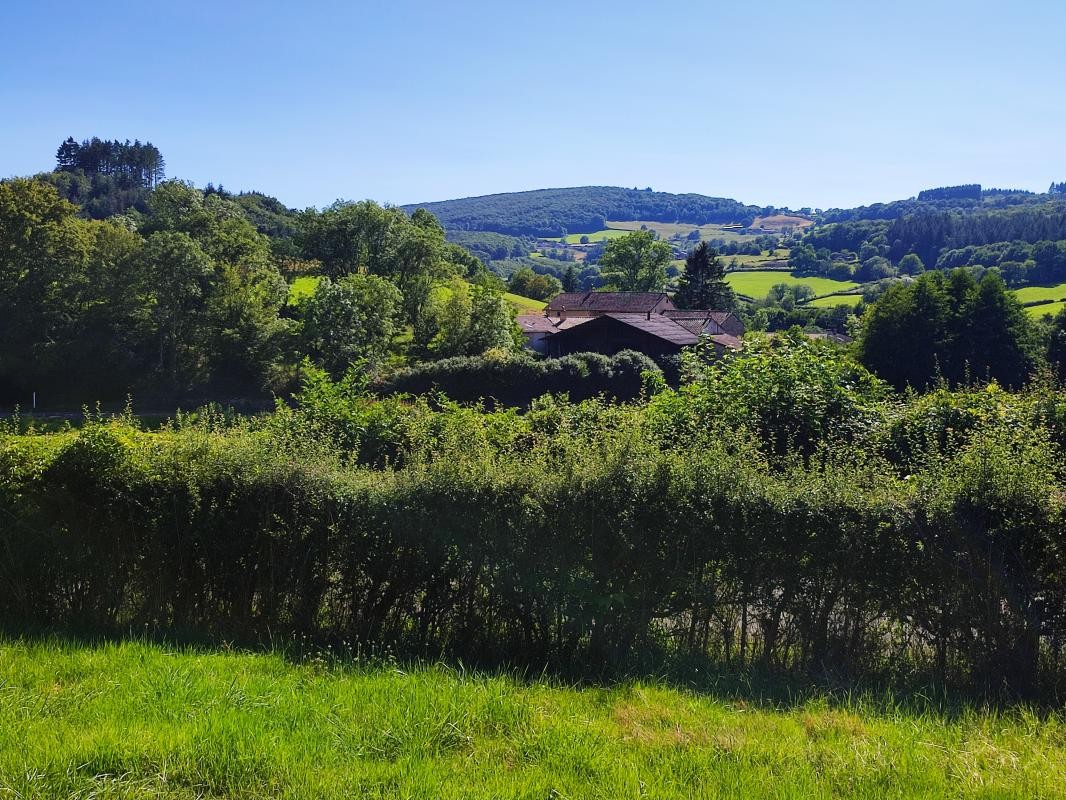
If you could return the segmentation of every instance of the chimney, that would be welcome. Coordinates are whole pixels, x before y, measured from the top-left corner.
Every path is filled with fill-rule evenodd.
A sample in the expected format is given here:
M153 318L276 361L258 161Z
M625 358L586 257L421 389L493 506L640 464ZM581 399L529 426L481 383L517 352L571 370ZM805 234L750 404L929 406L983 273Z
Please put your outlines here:
M650 320L651 316L651 312L650 309L647 313L647 320L651 321Z
M561 306L563 307L560 307L559 316L560 321L565 321L566 317L566 310L565 306Z

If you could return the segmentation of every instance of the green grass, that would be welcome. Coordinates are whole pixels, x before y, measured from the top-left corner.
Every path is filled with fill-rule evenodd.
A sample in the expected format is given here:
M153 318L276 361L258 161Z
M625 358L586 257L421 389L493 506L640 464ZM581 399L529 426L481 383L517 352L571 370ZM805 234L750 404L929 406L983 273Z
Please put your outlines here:
M830 308L842 305L857 305L862 299L862 294L856 294L852 295L834 295L816 298L804 304L805 307Z
M1022 288L1015 290L1016 297L1023 303L1026 303L1043 300L1048 300L1057 301L1066 300L1066 282L1053 286L1031 286Z
M1066 300L1057 302L1026 307L1025 310L1031 317L1038 319L1047 314L1053 316L1055 316L1064 309L1066 309Z
M537 300L508 292L505 292L503 296L510 303L521 313L541 311L547 306L546 302Z
M788 272L751 270L740 272L732 272L727 275L727 280L736 292L757 299L764 298L775 284L782 283L807 285L819 295L856 288L860 285L852 281L838 281L820 277L797 277Z
M318 276L302 276L294 279L290 285L288 299L288 303L295 304L312 294L317 286L320 279Z
M723 239L725 242L751 240L751 236L740 233L738 229L724 229L722 225L712 224L700 226L682 223L667 223L651 221L607 221L608 229L618 230L624 233L641 229L642 224L650 230L657 231L662 239L669 239L676 234L686 237L694 230L699 230L702 240Z
M601 241L606 241L626 235L630 231L610 229L605 229L592 233L584 233L568 234L565 238L566 244L580 244L582 237L588 237L588 242L593 243ZM564 241L560 236L546 239L549 241Z
M583 689L460 672L446 668L338 667L322 661L295 666L279 656L184 650L134 643L89 646L49 642L26 643L0 642L0 795L16 798L96 797L101 798L629 798L1057 798L1066 796L1066 723L1060 713L1045 719L1025 710L1002 713L963 710L948 717L887 702L853 701L835 705L821 698L782 708L641 683Z

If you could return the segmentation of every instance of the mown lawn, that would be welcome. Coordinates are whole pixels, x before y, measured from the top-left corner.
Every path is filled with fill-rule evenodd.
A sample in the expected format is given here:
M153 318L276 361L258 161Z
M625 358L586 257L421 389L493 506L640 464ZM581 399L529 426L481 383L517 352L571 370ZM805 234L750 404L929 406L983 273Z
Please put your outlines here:
M859 284L852 281L838 281L820 277L797 277L787 272L764 270L747 270L727 273L727 280L736 292L757 299L763 299L773 286L779 283L798 284L809 286L819 295L856 288Z
M135 643L90 646L52 642L23 643L0 640L0 795L18 798L92 797L101 798L641 798L1049 798L1066 796L1066 723L1061 714L1045 718L1024 710L1003 713L963 710L949 715L912 711L887 701L832 704L823 699L778 707L640 683L585 690L433 667L404 670L395 666L335 667L325 660L295 665L278 656L185 650Z
M842 305L847 305L854 306L861 302L862 298L862 294L852 294L850 295L834 295L816 298L803 305L818 308L830 308Z

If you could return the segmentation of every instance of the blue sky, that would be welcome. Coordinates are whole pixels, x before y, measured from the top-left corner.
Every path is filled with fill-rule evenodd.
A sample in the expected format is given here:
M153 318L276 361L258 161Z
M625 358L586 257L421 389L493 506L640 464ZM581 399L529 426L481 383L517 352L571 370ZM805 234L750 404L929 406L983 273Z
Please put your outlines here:
M334 2L34 2L6 2L0 12L0 176L27 174L51 167L56 146L67 136L152 140L164 152L170 176L272 193L291 206L323 206L338 198L403 203L553 186L602 184L697 192L780 206L848 206L914 195L920 188L966 182L1044 190L1051 181L1066 180L1066 3L1050 0L1003 2L692 2Z

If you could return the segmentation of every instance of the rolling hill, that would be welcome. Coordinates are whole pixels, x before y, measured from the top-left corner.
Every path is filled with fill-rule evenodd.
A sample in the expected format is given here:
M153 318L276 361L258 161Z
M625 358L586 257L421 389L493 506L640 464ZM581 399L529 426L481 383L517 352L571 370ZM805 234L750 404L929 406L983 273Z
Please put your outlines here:
M669 222L682 222L700 225L709 223L752 222L757 216L771 214L775 209L746 205L733 199L712 197L696 194L674 194L616 187L588 186L582 187L544 189L408 205L403 207L408 212L422 207L434 214L448 230L490 231L519 236L553 237L573 233L589 233L605 229L607 220L643 220Z

